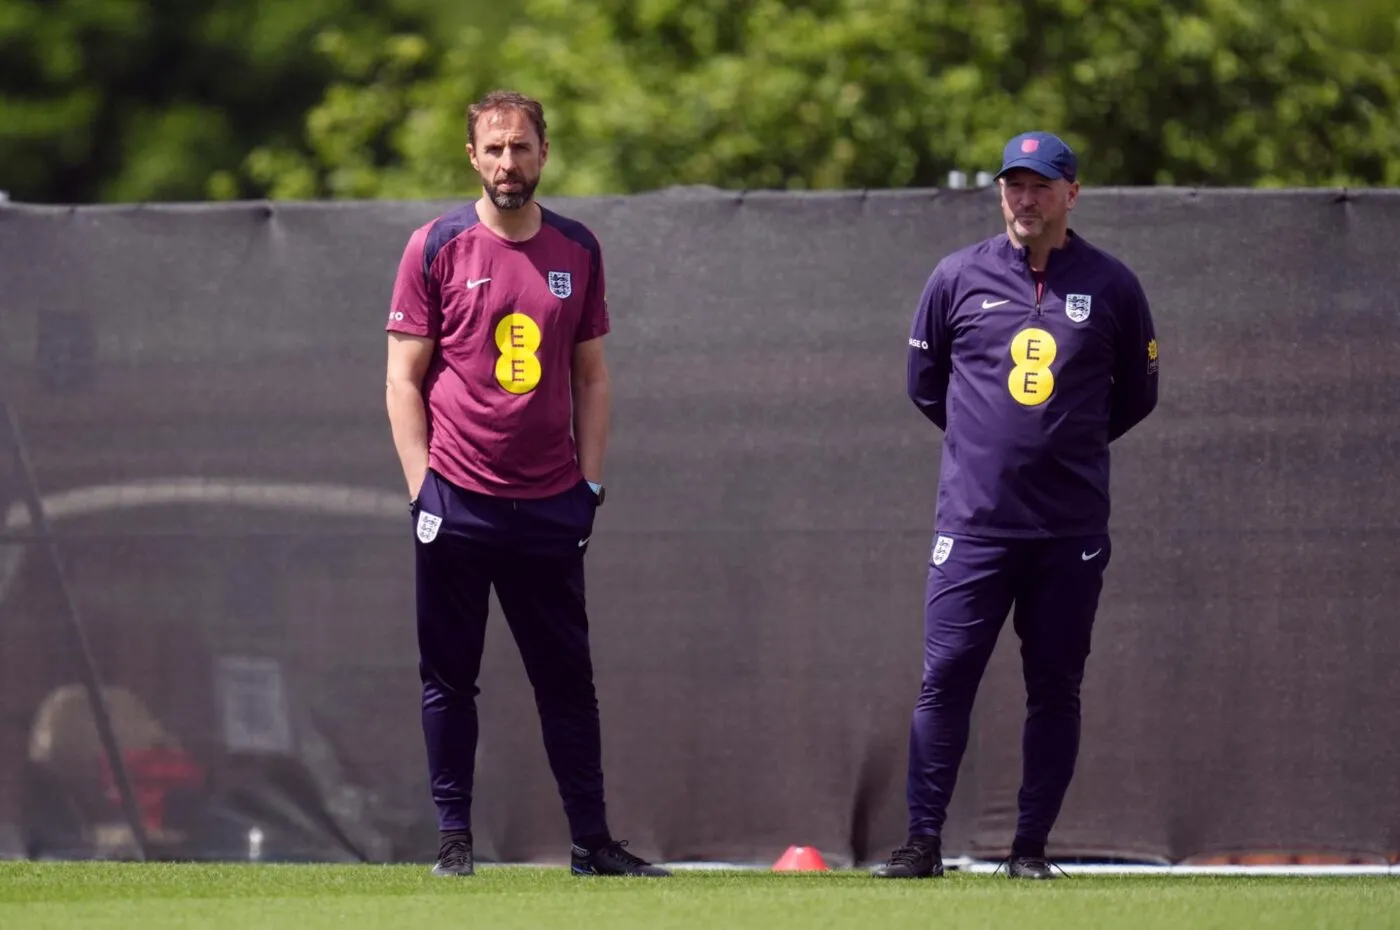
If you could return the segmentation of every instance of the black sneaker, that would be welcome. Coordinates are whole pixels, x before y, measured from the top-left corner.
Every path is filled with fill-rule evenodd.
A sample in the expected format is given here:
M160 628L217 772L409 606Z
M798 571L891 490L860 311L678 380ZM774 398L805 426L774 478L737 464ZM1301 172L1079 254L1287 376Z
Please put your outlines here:
M573 874L580 875L666 877L672 874L667 870L653 865L626 850L627 841L613 841L594 851L590 852L576 845L572 847L571 868Z
M474 874L473 848L470 840L455 838L444 841L440 848L437 862L431 871L434 876L470 876Z
M1047 859L1040 856L1012 856L1007 861L1007 877L1013 879L1052 880L1056 878Z
M892 854L889 861L875 868L872 872L873 877L882 878L931 878L944 876L944 869L939 845L931 843L911 842L910 844L896 849Z

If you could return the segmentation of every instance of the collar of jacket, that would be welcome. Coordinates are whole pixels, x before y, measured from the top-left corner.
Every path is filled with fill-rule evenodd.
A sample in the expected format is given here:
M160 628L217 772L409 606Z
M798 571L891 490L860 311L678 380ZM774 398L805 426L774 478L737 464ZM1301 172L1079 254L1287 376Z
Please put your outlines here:
M1052 250L1046 264L1046 272L1052 267L1059 269L1072 263L1079 258L1087 247L1086 243L1073 229L1069 229L1064 247ZM1024 247L1017 247L1005 232L998 237L997 251L1006 258L1008 262L1015 270L1026 271L1028 267L1026 261L1028 249Z

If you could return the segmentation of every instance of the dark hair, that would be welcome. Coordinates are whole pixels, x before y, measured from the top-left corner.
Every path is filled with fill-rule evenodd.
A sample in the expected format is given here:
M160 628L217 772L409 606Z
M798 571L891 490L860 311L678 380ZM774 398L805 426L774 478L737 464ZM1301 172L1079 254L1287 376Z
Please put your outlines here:
M467 109L467 132L469 144L474 146L476 141L476 126L480 117L488 113L504 109L516 110L525 113L530 120L541 142L545 140L546 124L542 105L537 101L517 92L502 90L498 90L490 93Z

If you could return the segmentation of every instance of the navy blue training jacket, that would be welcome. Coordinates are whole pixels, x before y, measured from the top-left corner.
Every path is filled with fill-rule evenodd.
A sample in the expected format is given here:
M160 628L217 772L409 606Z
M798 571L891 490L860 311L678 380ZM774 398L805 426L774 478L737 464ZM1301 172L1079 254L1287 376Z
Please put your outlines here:
M1148 301L1136 276L1123 263L1072 232L1065 247L1051 252L1039 287L1024 254L1004 233L949 255L932 271L915 314L909 341L907 390L917 407L945 432L937 504L936 531L990 537L1065 537L1106 533L1109 519L1110 444L1154 410L1158 394L1158 350Z

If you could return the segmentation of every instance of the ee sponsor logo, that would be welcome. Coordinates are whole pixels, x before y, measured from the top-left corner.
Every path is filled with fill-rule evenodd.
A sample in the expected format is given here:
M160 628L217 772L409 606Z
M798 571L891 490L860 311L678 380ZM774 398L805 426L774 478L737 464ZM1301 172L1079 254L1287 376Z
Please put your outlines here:
M542 333L538 324L526 314L514 312L503 317L495 328L495 342L500 352L495 368L496 378L503 388L513 394L527 394L537 387L541 379L542 367L537 354L542 342Z
M1058 347L1052 335L1047 331L1036 328L1028 328L1018 333L1011 342L1010 352L1014 365L1008 379L1008 388L1013 399L1025 406L1037 406L1047 401L1053 392L1055 380L1050 367L1056 357Z

